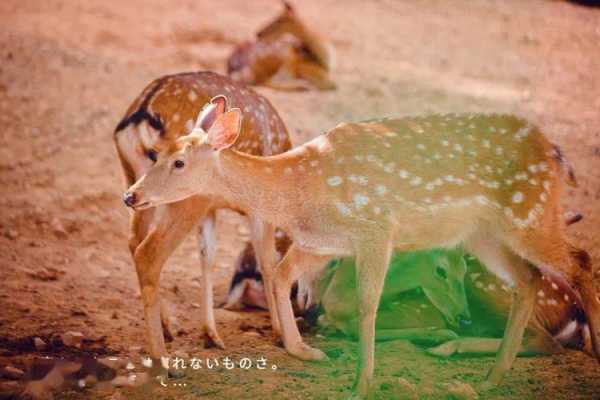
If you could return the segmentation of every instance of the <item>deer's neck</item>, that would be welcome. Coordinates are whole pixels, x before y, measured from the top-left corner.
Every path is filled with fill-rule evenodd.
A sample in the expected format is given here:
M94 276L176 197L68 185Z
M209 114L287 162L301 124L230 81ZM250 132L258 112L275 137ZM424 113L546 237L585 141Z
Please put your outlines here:
M294 154L269 157L258 157L231 150L225 150L218 156L217 179L222 186L222 190L230 200L247 212L259 215L264 219L274 224L280 224L284 216L299 206L302 199L298 199L296 187L297 181L284 174L286 167L295 163Z

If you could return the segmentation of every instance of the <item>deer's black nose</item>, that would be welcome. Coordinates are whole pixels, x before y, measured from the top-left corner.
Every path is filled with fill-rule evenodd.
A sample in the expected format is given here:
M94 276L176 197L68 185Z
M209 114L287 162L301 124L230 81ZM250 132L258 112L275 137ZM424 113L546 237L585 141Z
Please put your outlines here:
M136 196L135 193L131 192L125 192L123 196L123 200L125 204L129 207L131 207L135 204L136 200Z

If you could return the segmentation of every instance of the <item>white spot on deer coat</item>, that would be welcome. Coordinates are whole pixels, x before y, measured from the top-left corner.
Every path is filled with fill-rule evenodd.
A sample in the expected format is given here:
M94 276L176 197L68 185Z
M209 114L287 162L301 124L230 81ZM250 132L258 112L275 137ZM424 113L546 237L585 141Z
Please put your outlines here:
M512 196L512 202L516 204L520 203L524 200L524 196L522 192L516 191L518 192L514 192Z
M410 181L410 185L413 186L419 186L421 184L422 180L423 179L417 176Z
M340 202L335 202L335 206L340 213L341 214L344 216L349 216L351 215L351 211L349 207L348 207L344 204Z
M375 187L375 191L378 195L383 196L387 193L387 187L383 185L378 185Z
M369 203L369 197L362 194L356 194L353 196L353 200L356 208L359 209L363 208L365 206Z
M333 187L337 186L341 184L343 180L341 177L337 176L331 176L333 177L329 177L327 180L328 185Z

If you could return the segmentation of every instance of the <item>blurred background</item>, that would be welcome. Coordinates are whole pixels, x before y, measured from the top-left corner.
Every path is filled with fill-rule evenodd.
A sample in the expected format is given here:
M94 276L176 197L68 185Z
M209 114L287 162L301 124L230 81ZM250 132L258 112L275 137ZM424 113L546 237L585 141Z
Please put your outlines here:
M131 102L151 80L165 74L198 70L225 72L227 58L238 44L253 38L256 32L282 10L280 2L272 0L173 1L145 0L116 1L2 0L0 10L0 364L22 366L34 355L64 355L51 346L31 347L36 336L49 344L53 335L71 331L81 332L91 352L124 356L142 353L141 300L127 245L128 213L122 203L123 178L112 140L113 130ZM279 111L297 145L344 121L435 112L511 112L538 124L563 151L575 170L580 187L565 192L565 207L582 213L585 219L568 230L572 242L589 251L596 266L600 261L600 10L564 1L470 1L357 1L307 0L292 2L305 24L331 41L336 53L336 66L330 73L337 90L288 92L256 87ZM217 325L231 356L266 356L278 370L193 373L185 378L186 387L157 388L152 398L338 398L348 395L354 372L355 344L312 336L307 341L326 350L331 360L321 364L306 364L287 356L271 334L267 313L216 310ZM587 399L600 397L600 372L597 362L578 352L561 355L518 359L502 385L482 398L518 398ZM380 398L399 398L393 391L399 377L418 387L421 398L443 398L444 386L456 380L478 383L494 358L435 359L403 341L379 344L376 373ZM163 292L175 321L177 335L169 349L191 356L222 356L222 351L201 348L195 329L199 272L195 242L188 239L170 260L163 274ZM223 211L217 228L219 238L216 303L225 297L235 258L249 236L245 218ZM109 398L116 395L72 390L58 398ZM129 391L125 399L148 396Z

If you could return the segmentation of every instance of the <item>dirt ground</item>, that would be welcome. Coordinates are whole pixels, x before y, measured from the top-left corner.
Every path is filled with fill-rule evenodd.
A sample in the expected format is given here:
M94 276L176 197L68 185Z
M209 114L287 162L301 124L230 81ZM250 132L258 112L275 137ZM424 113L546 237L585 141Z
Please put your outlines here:
M278 1L114 0L65 1L7 0L0 1L0 351L0 364L21 365L37 353L28 348L1 350L18 339L80 330L97 351L122 357L136 356L143 344L140 295L126 240L128 213L120 200L124 182L112 142L112 131L128 105L150 80L168 73L208 69L224 72L226 58L234 45L249 37L280 10ZM586 215L583 221L568 229L572 242L590 251L596 266L600 261L600 11L560 1L361 1L297 1L298 10L308 24L331 38L337 52L337 91L288 93L259 88L277 107L298 145L342 121L359 120L378 116L457 111L513 112L531 119L563 150L577 173L579 187L565 192L565 205ZM305 363L288 357L272 335L266 313L216 311L217 324L228 350L203 349L196 330L199 269L195 242L190 238L181 246L163 271L163 291L179 331L170 349L198 357L267 358L267 370L220 369L192 371L166 388L155 386L151 393L121 389L122 398L184 399L215 398L327 399L348 397L354 372L356 344L309 334L307 341L326 350L331 359L322 363ZM406 382L417 385L411 395L434 399L447 397L447 384L456 381L477 385L493 362L493 357L441 359L427 357L419 347L400 341L377 345L377 398L399 398ZM569 352L561 355L518 359L501 386L479 396L485 399L521 398L572 399L600 398L600 369L597 362L581 353ZM216 301L224 299L233 262L246 237L246 220L226 210L220 214ZM73 390L55 396L67 399L111 398L112 394Z

